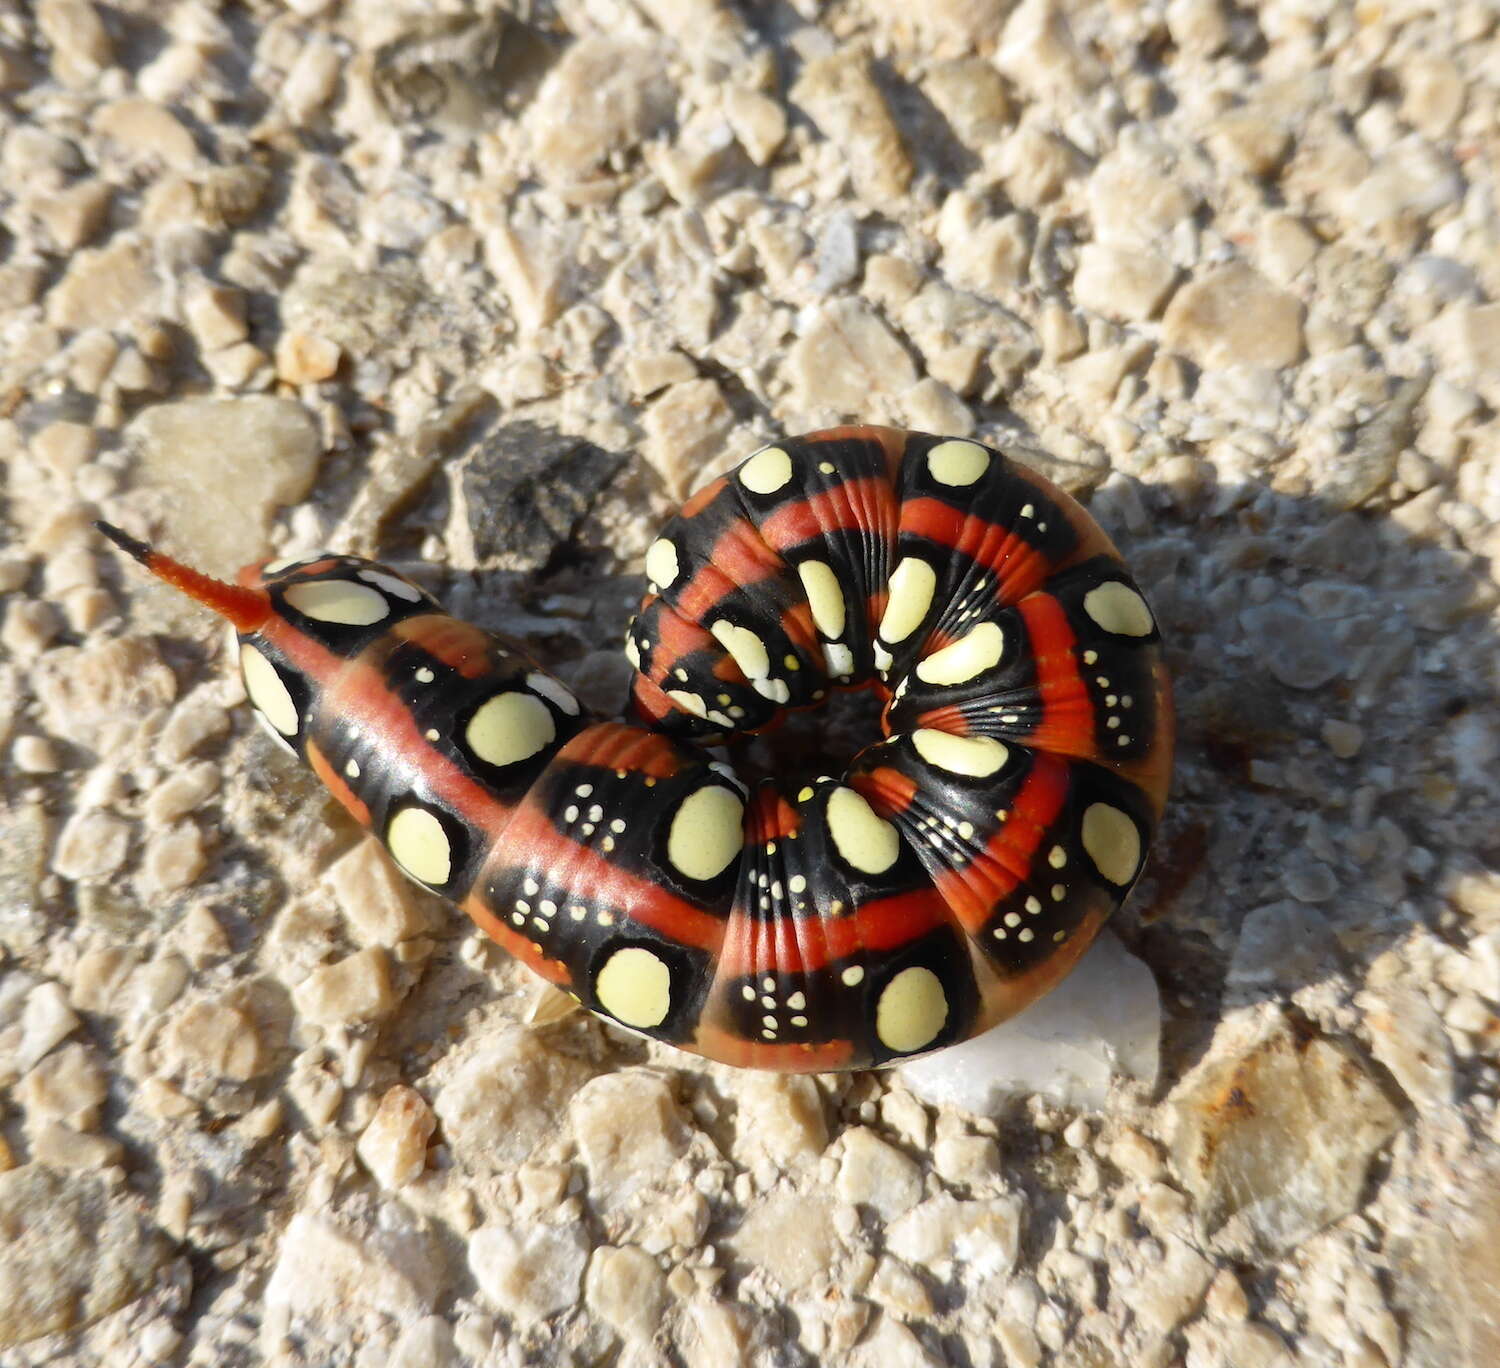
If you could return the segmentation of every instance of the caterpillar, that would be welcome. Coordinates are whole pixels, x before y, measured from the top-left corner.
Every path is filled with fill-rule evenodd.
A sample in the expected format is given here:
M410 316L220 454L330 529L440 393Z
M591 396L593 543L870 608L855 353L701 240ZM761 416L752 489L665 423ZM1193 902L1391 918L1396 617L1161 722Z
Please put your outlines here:
M301 759L414 881L455 903L501 946L589 1009L641 1034L734 1066L819 1072L886 1065L963 1040L1014 1014L1064 977L1137 880L1166 797L1174 729L1158 624L1107 535L1071 497L1015 458L977 441L861 425L821 431L763 448L692 496L647 550L648 591L625 639L634 673L628 721L596 719L517 643L444 614L433 596L387 566L332 552L246 567L233 585L209 578L105 523L99 529L150 571L231 622L248 699L271 734ZM768 777L747 785L712 746L822 705L832 690L876 690L882 730L843 771L786 789Z

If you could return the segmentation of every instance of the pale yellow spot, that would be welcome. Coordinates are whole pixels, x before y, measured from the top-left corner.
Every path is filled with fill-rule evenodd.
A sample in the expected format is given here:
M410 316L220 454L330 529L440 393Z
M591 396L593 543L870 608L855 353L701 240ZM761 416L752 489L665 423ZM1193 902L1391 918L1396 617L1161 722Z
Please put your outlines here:
M1140 832L1130 817L1119 809L1103 803L1095 803L1085 811L1081 828L1082 843L1089 857L1102 876L1111 883L1122 887L1130 883L1139 868L1142 853Z
M645 947L633 946L623 948L613 953L595 978L595 994L601 1006L622 1023L638 1029L657 1027L665 1020L671 1010L671 974L665 962Z
M689 795L676 810L668 833L667 854L672 866L689 879L702 880L716 878L740 853L744 844L743 827L744 804L738 794L717 784L709 784Z
M753 632L722 619L711 625L710 632L733 658L747 678L753 681L763 679L769 675L770 665L769 656L764 642Z
M648 579L663 589L670 587L678 577L680 566L677 548L673 542L665 538L661 538L652 543L646 554L645 568Z
M813 560L800 563L797 568L816 626L823 636L832 639L840 637L843 633L846 621L846 602L837 578L831 567L825 562Z
M409 807L399 810L389 823L386 832L386 843L392 855L405 870L419 880L430 885L442 885L449 879L451 870L451 846L440 822L431 812L421 808Z
M556 729L551 712L541 700L529 694L517 692L507 692L493 696L480 706L465 729L465 742L479 759L497 766L509 765L536 755L555 739Z
M844 970L841 975L841 980L846 986L853 987L862 982L865 976L865 972L862 966L852 966Z
M1154 629L1154 621L1149 608L1140 594L1130 586L1118 581L1109 581L1095 587L1085 595L1083 605L1085 612L1101 629L1116 635L1138 637L1149 635Z
M245 643L240 650L240 663L249 699L276 731L285 736L295 736L299 727L299 719L293 699L282 678L266 657L254 646Z
M700 718L706 717L707 707L704 701L699 695L683 690L666 690L666 696L685 712Z
M956 487L973 485L989 467L990 454L985 448L973 442L961 440L951 440L939 444L930 450L927 457L928 467L934 479L943 484Z
M877 815L864 797L853 789L841 786L833 790L827 803L827 818L830 834L839 853L851 867L868 874L882 874L895 863L900 853L899 835L894 825Z
M792 474L792 462L787 452L777 447L768 447L750 457L740 468L739 479L745 487L755 493L765 495L773 494L782 488L790 481Z
M947 1020L949 1008L940 980L931 970L921 966L912 966L895 975L881 994L876 1010L875 1024L877 1037L889 1049L898 1053L912 1053L929 1045L941 1032Z
M993 775L1003 767L1010 754L1005 744L993 738L979 737L961 737L933 729L923 728L912 733L913 745L919 755L931 765L959 775L978 778Z
M385 596L370 586L343 580L319 580L290 585L284 592L285 600L299 612L314 620L343 625L368 626L389 616L390 606Z
M1002 630L996 623L982 623L957 640L937 651L916 666L916 675L925 682L936 685L955 685L965 683L996 667L1003 656L1004 638Z
M889 594L887 605L879 627L879 634L886 642L899 642L909 636L923 621L931 605L936 586L936 573L929 563L917 557L906 557L896 567L890 578L888 586Z

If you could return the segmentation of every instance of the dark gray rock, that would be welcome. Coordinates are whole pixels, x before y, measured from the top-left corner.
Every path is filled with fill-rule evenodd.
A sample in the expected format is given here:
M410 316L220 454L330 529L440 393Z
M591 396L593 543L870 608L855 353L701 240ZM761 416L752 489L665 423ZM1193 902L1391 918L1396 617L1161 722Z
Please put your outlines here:
M572 539L579 523L628 460L624 454L607 451L583 439L551 431L525 421L504 425L487 434L452 472L452 512L447 536L454 564L467 569L539 570L558 548Z

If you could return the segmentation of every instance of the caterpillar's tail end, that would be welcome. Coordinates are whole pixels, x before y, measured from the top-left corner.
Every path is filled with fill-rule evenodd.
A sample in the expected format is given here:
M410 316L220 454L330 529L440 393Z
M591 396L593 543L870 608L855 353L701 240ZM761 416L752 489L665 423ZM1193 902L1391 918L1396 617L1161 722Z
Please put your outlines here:
M204 574L169 557L106 521L96 520L95 528L159 579L207 607L228 621L241 633L257 632L273 613L270 599L264 590L247 588L227 583Z

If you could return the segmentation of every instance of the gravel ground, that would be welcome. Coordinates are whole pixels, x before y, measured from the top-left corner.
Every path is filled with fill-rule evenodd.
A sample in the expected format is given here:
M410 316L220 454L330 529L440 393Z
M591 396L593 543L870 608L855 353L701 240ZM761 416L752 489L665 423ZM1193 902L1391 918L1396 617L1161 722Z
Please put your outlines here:
M1496 706L1500 469L1500 13L1481 0L1147 0L1143 3L953 0L525 0L474 8L353 0L5 0L0 5L0 593L0 1364L465 1365L1387 1368L1500 1363L1500 713ZM1124 546L1167 631L1182 713L1177 793L1152 866L1113 943L1149 996L1093 1002L1094 1060L1137 1061L1109 1088L1054 1085L1051 1058L1023 1091L957 1105L912 1076L785 1078L735 1073L624 1037L559 1002L391 868L250 724L212 623L123 564L88 528L101 514L220 574L257 557L333 545L400 563L463 615L520 635L593 705L616 706L626 673L616 648L654 528L687 490L771 437L851 417L1035 445Z

